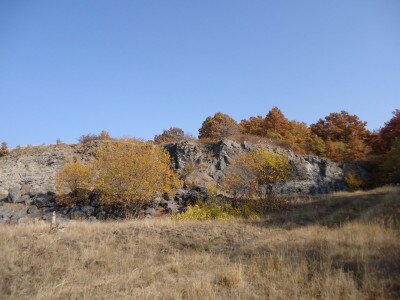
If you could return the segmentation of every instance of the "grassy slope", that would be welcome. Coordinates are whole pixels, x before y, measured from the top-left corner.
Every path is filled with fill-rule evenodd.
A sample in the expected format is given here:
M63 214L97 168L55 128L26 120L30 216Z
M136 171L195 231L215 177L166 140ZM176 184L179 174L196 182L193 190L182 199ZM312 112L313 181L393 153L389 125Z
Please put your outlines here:
M218 222L174 222L166 219L101 223L69 223L62 229L49 234L49 224L9 226L0 226L0 298L83 298L164 298L169 299L192 298L267 298L294 299L329 298L333 299L354 298L400 298L400 247L399 230L400 202L398 190L377 190L369 193L341 194L303 201L290 211L272 214L257 222L236 221Z

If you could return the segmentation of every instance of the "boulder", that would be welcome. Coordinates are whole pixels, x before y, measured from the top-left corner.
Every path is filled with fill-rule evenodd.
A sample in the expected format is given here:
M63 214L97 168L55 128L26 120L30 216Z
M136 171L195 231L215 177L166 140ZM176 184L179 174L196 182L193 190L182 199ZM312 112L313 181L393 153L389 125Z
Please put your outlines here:
M28 195L25 195L21 197L26 197L24 198L25 204L26 205L31 205L33 201L33 199Z
M149 208L145 209L144 213L147 215L149 215L153 217L156 216L156 209L152 207L147 207Z
M52 194L46 193L48 194L39 194L34 197L32 203L38 207L38 208L49 207L51 208L56 206L54 195Z
M29 214L38 214L36 213L40 212L38 208L34 205L32 205L28 207L27 212Z
M95 208L91 206L82 206L80 209L80 211L86 215L88 217L93 216L95 212Z
M3 202L7 201L8 199L8 194L0 194L0 203Z
M176 203L171 201L169 202L168 202L166 206L164 208L166 213L171 214L177 213L179 210L179 205Z
M11 202L15 202L21 197L21 193L20 188L19 186L15 186L9 189L8 197L8 200Z
M21 195L30 195L31 191L31 186L27 184L23 184L21 187Z
M11 221L14 223L18 222L19 219L26 217L27 213L27 211L26 207L22 207L18 209L16 209L14 210L12 215L11 217Z
M30 196L28 195L24 195L22 196L15 201L13 202L18 203L23 203L25 204L30 202Z

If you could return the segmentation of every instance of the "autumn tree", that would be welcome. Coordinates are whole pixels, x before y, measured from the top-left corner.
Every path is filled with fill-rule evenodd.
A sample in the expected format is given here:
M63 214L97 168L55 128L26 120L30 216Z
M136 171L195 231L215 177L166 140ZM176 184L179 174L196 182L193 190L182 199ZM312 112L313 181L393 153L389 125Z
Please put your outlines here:
M185 134L183 130L179 128L173 127L171 128L163 131L163 133L154 137L154 142L158 144L167 143L171 143L180 141L185 139Z
M0 157L3 156L8 155L9 153L9 151L8 146L6 142L2 142L0 148Z
M396 138L392 143L392 146L390 150L385 154L383 158L383 162L381 167L384 175L385 176L384 181L387 183L391 183L400 184L400 138Z
M332 113L310 126L312 132L321 138L326 142L327 156L332 159L338 161L344 161L352 163L366 158L367 152L367 144L370 139L371 134L366 127L366 122L360 120L358 116L349 114L346 110L339 113Z
M95 172L94 188L100 192L100 199L102 203L109 204L114 204L133 205L138 207L150 201L158 195L169 192L174 188L178 186L178 180L176 174L170 169L170 158L166 150L154 145L150 142L140 142L130 139L113 142L109 142L102 144L96 154L96 159L93 163L93 168Z
M253 198L266 199L272 192L271 185L286 180L290 173L291 168L288 159L286 155L277 153L272 153L262 149L259 149L238 155L227 168L227 174L223 184L223 186L227 192L237 198Z
M70 204L82 202L85 202L92 188L92 174L90 168L90 166L83 164L80 160L74 159L74 162L66 164L62 170L56 175L56 189L57 195L56 199L59 204Z
M220 139L236 135L240 133L239 126L236 121L229 116L229 115L218 112L212 117L207 117L205 121L203 122L202 126L199 130L199 138L202 139L206 138L215 139Z
M304 122L290 121L287 126L286 132L282 133L285 141L288 146L296 152L301 154L305 154L311 152L319 155L323 155L325 151L324 146L322 140L312 133L308 126Z
M260 136L265 135L266 131L265 126L265 118L261 116L256 116L258 117L250 117L248 120L244 119L240 122L240 128L241 132L245 134L256 135Z
M333 141L339 141L343 142L348 143L352 137L352 136L356 136L359 140L365 141L368 137L370 133L366 128L366 122L360 120L358 116L349 114L347 111L342 111L339 113L332 113L327 116L323 119L319 119L317 123L311 125L310 127L312 132L326 141L330 139Z
M156 197L169 192L180 184L176 174L170 169L170 158L168 153L162 148L155 145L151 142L141 142L130 139L125 140L111 140L101 144L98 149L94 160L84 167L78 164L67 166L58 176L58 193L61 194L66 191L61 188L66 186L72 191L76 190L82 186L89 190L94 191L99 197L101 203L107 205L120 205L126 208L130 208L136 211ZM86 175L89 171L90 179L86 181ZM89 187L86 186L86 182L89 182Z
M366 146L363 140L358 137L359 136L353 135L352 134L348 143L345 161L351 162L355 162L360 161L366 158Z
M273 139L281 143L281 145L288 146L296 152L301 154L312 153L319 155L325 155L325 146L323 140L311 132L310 128L303 122L292 121L288 120L279 108L273 107L264 118L260 116L255 117L251 117L247 120L245 119L241 121L240 125L242 133L261 136Z
M249 134L263 136L273 135L274 132L282 136L286 135L290 129L290 122L284 115L281 110L277 107L273 107L268 113L265 117L259 116L255 117L251 117L247 120L243 119L240 124L241 131L246 134Z
M278 133L283 136L287 135L286 134L290 129L290 122L284 115L281 110L277 107L273 107L268 113L265 118L265 128L266 132L270 131Z
M382 154L390 150L392 145L396 138L400 138L400 110L398 109L393 112L393 117L387 122L384 125L372 138L372 144L373 148L376 153L380 153Z

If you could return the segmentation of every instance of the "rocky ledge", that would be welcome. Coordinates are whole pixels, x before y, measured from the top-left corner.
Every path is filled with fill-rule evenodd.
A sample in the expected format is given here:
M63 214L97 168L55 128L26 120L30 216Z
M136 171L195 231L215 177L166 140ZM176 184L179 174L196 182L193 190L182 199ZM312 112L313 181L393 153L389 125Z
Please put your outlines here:
M49 220L55 210L59 216L58 220L77 219L87 219L94 220L121 217L121 211L114 207L105 207L99 204L95 197L87 204L68 207L58 206L55 201L55 177L58 171L62 169L65 164L72 161L74 157L78 157L84 161L90 161L97 146L97 142L88 144L68 145L64 144L21 148L13 150L10 155L0 158L0 223L24 222L42 219ZM227 167L234 157L241 153L248 152L258 146L247 142L240 143L230 140L224 140L213 143L203 143L198 141L187 140L176 143L165 145L166 150L170 153L172 160L172 166L185 180L184 189L178 190L175 197L164 199L160 198L154 199L150 205L139 213L139 216L148 217L177 212L198 199L207 199L205 188L210 184L220 185L226 175ZM270 145L264 146L270 152L283 151L287 154L293 171L286 183L274 185L273 190L279 195L299 195L329 193L335 191L348 189L344 177L349 170L363 171L352 166L340 165L324 158L310 155L304 156L298 155L289 150Z

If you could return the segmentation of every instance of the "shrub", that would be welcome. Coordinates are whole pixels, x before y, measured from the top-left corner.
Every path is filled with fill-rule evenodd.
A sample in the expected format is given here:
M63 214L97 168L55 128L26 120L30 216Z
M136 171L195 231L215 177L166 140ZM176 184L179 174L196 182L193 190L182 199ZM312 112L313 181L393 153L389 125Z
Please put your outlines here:
M223 205L219 205L215 203L200 202L199 204L193 205L188 206L186 212L174 215L171 218L175 220L197 220L201 221L208 220L227 220L235 218L234 210L231 205L227 204Z
M8 146L6 142L2 142L1 144L0 151L0 157L4 156L9 154L9 151Z
M360 176L355 172L354 171L350 171L346 174L345 179L347 184L351 191L352 190L358 190L362 188L364 184L364 182Z
M180 184L176 174L170 169L170 159L168 153L164 150L150 142L141 142L131 139L126 140L115 140L102 143L96 153L95 158L88 166L84 166L79 163L74 163L66 166L64 170L59 173L58 178L58 191L61 195L66 190L62 188L67 186L72 193L82 188L95 191L99 197L101 204L112 205L119 205L136 210L156 197L169 192ZM86 174L89 174L89 180L86 182ZM88 181L89 188L85 185Z
M154 137L154 142L158 144L167 143L172 143L180 141L185 139L186 138L185 134L183 130L179 128L172 127L172 128L163 131L163 133Z
M207 187L208 201L199 201L194 205L189 205L185 212L171 216L171 218L175 220L197 220L201 221L208 220L228 220L236 218L257 219L260 217L262 211L258 205L254 205L256 202L245 202L247 201L236 202L236 206L231 203L226 203L227 199L219 199L218 198L218 192L215 186L211 185ZM221 200L222 200L222 203L217 203Z
M59 172L56 177L56 187L57 195L56 199L59 204L67 205L75 203L83 202L86 200L92 185L92 176L91 171L89 166L83 164L79 161L75 160L75 161L66 165L65 166L62 171Z
M213 139L221 139L227 137L234 136L240 133L239 126L236 121L229 116L225 114L219 112L212 117L207 117L205 121L203 122L202 126L199 130L199 138L202 139L206 138Z
M243 201L235 206L231 204L219 204L213 201L207 202L201 201L194 205L189 205L185 212L171 216L172 220L196 220L200 221L211 220L229 220L239 218L255 220L259 219L263 211L262 207L254 205L256 202L249 202Z
M312 134L309 140L308 145L308 152L310 152L320 156L325 156L326 154L326 146L324 140L319 137L313 134Z
M100 140L110 140L112 139L110 135L107 131L103 130L99 135L93 134L82 135L78 140L79 142L83 144L86 143L93 141Z
M281 182L287 179L290 173L291 168L288 159L284 154L276 153L271 153L262 149L258 149L253 151L239 155L234 159L227 169L227 175L223 183L223 186L227 192L237 198L255 198L264 199L272 195L271 184Z
M116 204L140 206L150 201L158 195L169 192L174 188L178 186L178 180L176 174L170 169L170 158L168 153L164 150L150 142L139 142L131 139L121 141L109 142L102 144L96 154L96 159L93 163L93 168L96 174L94 185L96 190L100 191L100 200L106 204Z

